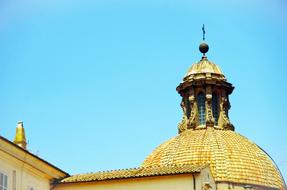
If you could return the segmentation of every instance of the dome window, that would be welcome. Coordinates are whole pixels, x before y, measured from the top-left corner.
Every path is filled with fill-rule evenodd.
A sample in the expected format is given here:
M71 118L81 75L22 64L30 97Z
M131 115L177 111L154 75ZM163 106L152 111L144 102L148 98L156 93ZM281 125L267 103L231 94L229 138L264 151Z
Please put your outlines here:
M212 111L215 123L215 125L218 125L219 111L219 102L217 93L213 93L212 96Z
M197 96L198 111L199 117L199 124L201 125L205 125L206 120L205 119L205 97L203 93L204 92L200 92Z

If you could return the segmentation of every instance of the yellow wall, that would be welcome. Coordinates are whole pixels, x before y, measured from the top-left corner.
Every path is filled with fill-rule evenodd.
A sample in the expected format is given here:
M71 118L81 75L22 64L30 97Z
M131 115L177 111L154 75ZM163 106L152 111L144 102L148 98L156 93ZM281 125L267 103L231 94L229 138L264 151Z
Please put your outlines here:
M193 179L192 175L177 175L173 176L150 177L128 179L116 180L112 180L92 182L78 183L62 184L56 186L55 190L71 190L69 189L76 190L119 190L162 190L193 190Z
M54 179L60 179L68 175L68 174L45 161L25 150L19 147L8 140L0 136L0 172L5 174L8 178L8 190L31 190L32 187L35 190L50 190L50 181Z
M15 185L17 190L28 190L32 187L36 190L49 190L50 188L49 179L47 178L40 172L36 170L32 167L28 165L24 162L17 159L12 156L1 150L0 151L0 172L1 172L8 176L8 190L16 190L12 188L13 186L13 172L16 172L16 181Z
M206 190L215 190L216 187L209 169L205 167L200 173L188 174L171 175L165 176L146 177L138 178L133 178L116 180L96 181L92 182L72 183L60 184L56 186L55 190L115 190L195 190L193 189L199 190L203 190L205 185L208 184L212 187Z

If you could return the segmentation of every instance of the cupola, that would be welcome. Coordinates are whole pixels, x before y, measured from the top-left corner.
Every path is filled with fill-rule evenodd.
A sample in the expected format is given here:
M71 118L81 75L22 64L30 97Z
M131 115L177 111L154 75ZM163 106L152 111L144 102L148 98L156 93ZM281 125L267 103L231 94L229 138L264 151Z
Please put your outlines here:
M228 111L230 108L229 98L228 97L232 92L234 88L232 84L228 83L224 75L219 67L214 63L209 60L206 55L209 49L207 42L202 42L199 47L200 51L203 55L200 61L194 64L189 68L187 73L177 88L178 93L182 96L181 106L183 111L183 118L181 122L178 127L179 133L188 129L200 129L210 127L219 128L217 129L235 130L229 119L228 115Z
M183 118L178 127L179 134L158 146L145 160L141 166L146 168L153 167L177 166L188 165L194 166L197 165L208 165L211 171L213 177L217 185L215 189L246 189L246 187L254 189L268 189L285 190L286 186L283 178L277 166L265 151L249 139L234 131L234 128L230 121L228 114L230 108L229 97L234 88L231 83L228 83L224 75L219 67L208 59L206 55L209 49L208 45L204 40L198 48L203 55L200 61L192 65L183 79L176 89L182 98L181 105L183 112Z

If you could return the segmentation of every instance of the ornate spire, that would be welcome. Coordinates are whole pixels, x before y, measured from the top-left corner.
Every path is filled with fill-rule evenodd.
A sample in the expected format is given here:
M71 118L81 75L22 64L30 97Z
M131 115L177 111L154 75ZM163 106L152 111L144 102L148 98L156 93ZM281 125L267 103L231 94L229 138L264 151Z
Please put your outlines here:
M16 135L15 133L14 143L20 147L24 149L26 149L27 142L26 141L25 132L24 128L23 123L22 121L19 121L16 128Z
M207 43L204 42L200 44L199 49L203 56L201 60L197 63L193 64L182 81L177 88L178 93L182 96L182 100L181 105L183 112L183 118L178 127L179 134L180 133L188 129L204 129L208 127L213 127L218 129L229 130L234 130L233 126L229 120L228 113L229 108L230 110L230 105L228 96L231 94L234 88L232 84L228 83L225 77L219 67L215 64L208 60L204 53L208 53L209 47ZM205 31L203 25L203 39L205 39Z

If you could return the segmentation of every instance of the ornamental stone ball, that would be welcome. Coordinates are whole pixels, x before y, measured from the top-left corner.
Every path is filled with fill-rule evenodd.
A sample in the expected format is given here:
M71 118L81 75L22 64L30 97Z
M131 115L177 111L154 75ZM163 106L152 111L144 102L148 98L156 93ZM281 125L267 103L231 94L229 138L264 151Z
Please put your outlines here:
M200 52L204 54L208 52L209 48L208 44L207 44L203 42L203 43L200 44L199 48Z

